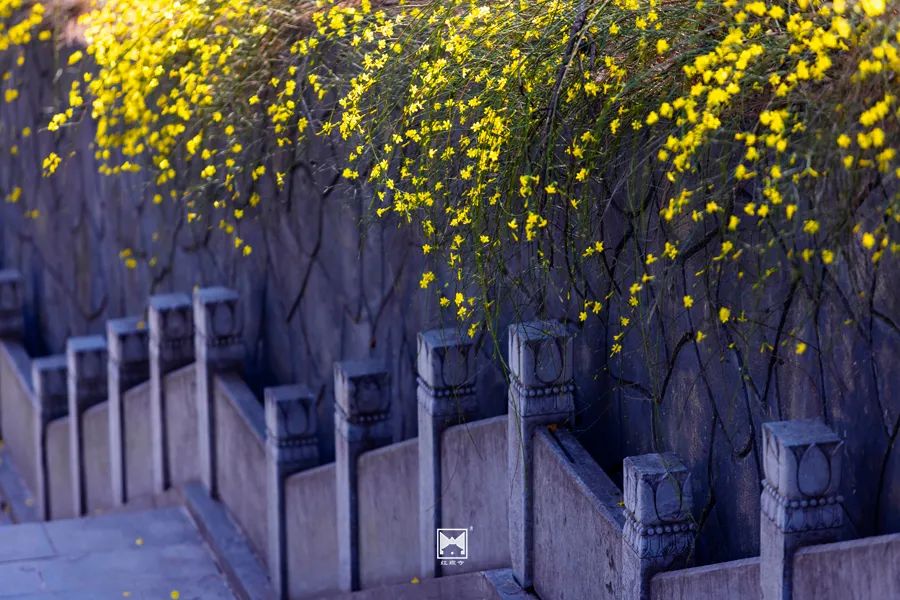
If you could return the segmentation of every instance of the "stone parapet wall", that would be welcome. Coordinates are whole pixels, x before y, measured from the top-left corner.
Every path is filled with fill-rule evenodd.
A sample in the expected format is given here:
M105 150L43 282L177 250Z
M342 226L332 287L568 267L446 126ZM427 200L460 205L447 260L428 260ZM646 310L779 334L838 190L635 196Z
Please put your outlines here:
M763 482L737 482L761 497L758 536L760 558L694 567L700 505L692 464L671 451L625 457L621 488L590 455L571 430L578 378L575 331L561 321L532 321L509 326L510 379L507 416L478 419L480 365L471 341L443 329L418 335L416 367L420 436L395 443L392 416L401 398L393 391L398 384L383 361L345 361L334 365L334 420L319 419L316 394L305 384L266 388L262 404L240 373L244 363L234 360L234 328L209 325L238 310L240 296L230 290L199 288L192 293L151 297L149 334L135 343L148 345L149 369L123 386L108 386L107 374L124 373L120 344L95 335L69 338L66 356L31 359L15 335L4 340L0 355L0 400L3 431L30 427L36 439L10 436L13 460L34 463L33 496L46 489L50 519L115 509L114 456L124 455L125 507L146 507L148 497L129 485L152 473L152 504L187 486L219 504L270 575L275 595L285 598L309 598L506 567L516 595L534 593L543 598L716 598L724 588L736 598L786 599L895 589L896 534L835 543L853 533L845 525L846 453L857 441L816 419L769 422L762 424ZM339 444L334 463L319 455L319 434L328 429ZM35 463L27 447L43 449L47 459ZM124 418L109 409L121 400ZM33 365L29 383L24 366Z

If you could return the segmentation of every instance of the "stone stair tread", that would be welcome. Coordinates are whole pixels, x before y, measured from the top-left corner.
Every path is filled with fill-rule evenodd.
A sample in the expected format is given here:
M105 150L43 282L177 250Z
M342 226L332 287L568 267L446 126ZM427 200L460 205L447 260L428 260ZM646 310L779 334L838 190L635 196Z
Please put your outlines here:
M180 600L233 597L211 553L186 512L179 507L131 513L122 513L52 522L14 525L0 528L0 598L64 598L74 600L90 600L96 598L144 598L167 599L177 590Z

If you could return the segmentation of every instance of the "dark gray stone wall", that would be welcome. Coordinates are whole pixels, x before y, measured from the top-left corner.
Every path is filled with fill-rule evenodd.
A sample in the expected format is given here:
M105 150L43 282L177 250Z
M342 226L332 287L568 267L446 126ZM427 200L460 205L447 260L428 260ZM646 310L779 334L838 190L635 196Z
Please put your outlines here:
M0 202L0 265L21 269L25 277L27 345L34 356L63 349L67 336L102 332L106 319L143 312L148 294L190 290L196 286L226 285L241 293L249 384L257 391L266 385L301 381L317 391L320 423L333 422L332 369L336 360L376 357L389 360L395 393L393 419L395 441L416 435L415 370L416 332L441 325L433 296L419 292L419 244L409 230L389 221L370 224L367 196L338 184L334 149L322 144L299 149L285 189L278 193L269 181L262 184L259 212L242 220L237 233L254 248L250 257L239 256L230 237L218 230L216 212L200 210L202 219L188 224L184 205L167 200L153 204L154 189L137 176L108 178L98 174L92 159L90 122L55 133L40 130L53 111L57 58L48 48L28 50L25 66L13 75L22 97L0 107L0 199L18 185L24 189L19 203ZM818 416L826 419L847 442L845 473L849 536L900 531L900 371L895 366L900 347L900 304L893 288L898 273L886 266L877 277L861 253L830 276L809 275L791 295L786 270L772 277L765 291L749 292L726 280L708 282L709 294L735 308L750 297L767 309L747 339L735 339L735 331L705 329L710 338L698 347L680 340L693 325L681 307L681 291L661 299L646 323L629 329L621 357L609 361L611 336L620 315L613 309L584 327L576 339L577 393L575 435L614 480L619 480L624 456L667 450L677 451L692 470L701 535L694 557L701 563L751 556L758 552L761 423L769 420ZM479 393L483 418L504 412L507 400L497 366L484 368ZM625 264L634 239L624 228L605 232L608 249L621 244L620 263ZM55 177L41 178L39 164L52 149L67 159ZM819 349L797 356L782 333L794 328ZM539 310L543 316L575 318L580 308L548 300ZM706 248L684 262L685 275L700 271L718 249ZM325 462L333 457L333 431L324 426L319 449ZM137 269L128 269L118 254L130 247L139 258ZM758 351L764 341L778 348L778 355ZM505 353L504 329L496 346ZM494 345L486 343L482 355L488 358ZM599 282L599 298L609 289ZM625 283L626 271L613 271Z

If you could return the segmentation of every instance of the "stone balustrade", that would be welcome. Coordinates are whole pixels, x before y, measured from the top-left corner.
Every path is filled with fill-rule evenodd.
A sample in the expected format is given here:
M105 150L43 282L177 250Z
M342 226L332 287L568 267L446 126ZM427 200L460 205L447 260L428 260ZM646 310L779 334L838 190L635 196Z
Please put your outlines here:
M195 480L228 511L245 534L278 599L309 597L510 566L512 577L504 585L550 597L567 595L643 600L660 596L655 590L692 590L714 576L731 577L744 598L755 588L767 600L792 598L796 556L804 548L840 539L843 522L841 482L843 440L818 420L766 423L762 428L764 479L761 487L760 558L688 570L697 528L691 466L671 452L625 457L621 492L566 429L574 423L573 330L559 321L516 323L509 328L509 410L506 416L482 415L476 391L476 348L472 340L453 328L421 332L417 349L418 439L394 444L392 378L380 360L339 362L334 369L335 463L320 466L318 408L322 395L300 383L266 388L262 404L240 377L244 354L239 297L226 288L203 288L192 293L152 296L145 316L110 320L104 336L71 337L64 354L30 361L31 389L1 387L4 427L12 426L12 414L33 422L27 450L29 477L39 519L128 507L151 491L151 501ZM0 270L0 344L14 348L22 334L21 276ZM0 354L0 374L16 358L20 350ZM68 469L60 473L61 440L67 440ZM603 568L571 563L578 556L588 557Z

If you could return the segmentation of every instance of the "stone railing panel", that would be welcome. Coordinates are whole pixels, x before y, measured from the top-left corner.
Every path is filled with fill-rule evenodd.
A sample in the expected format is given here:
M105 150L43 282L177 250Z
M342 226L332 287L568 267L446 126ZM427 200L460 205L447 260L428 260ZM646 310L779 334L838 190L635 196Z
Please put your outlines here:
M361 589L387 584L408 582L419 573L418 532L418 440L413 439L362 454L359 458L358 472L359 526L359 568Z
M807 547L798 550L794 556L793 583L793 600L827 600L900 598L900 533Z
M469 529L468 542L469 547L468 558L461 566L446 566L443 572L449 575L462 572L508 567L510 563L508 531L508 499L497 490L504 490L507 483L507 419L506 415L450 427L443 434L441 460L441 481L442 525L449 528ZM432 556L436 556L435 546L428 546Z
M534 503L534 588L542 598L566 597L621 600L620 580L622 572L622 530L625 522L621 492L571 435L563 431L550 432L545 429L535 434L534 465L535 488Z
M70 460L70 416L65 416L54 420L49 423L46 430L46 450L48 493L49 499L49 515L51 519L67 519L77 516L73 500L73 493L72 474Z
M6 446L26 484L32 493L37 494L40 486L41 458L37 448L40 438L39 424L40 415L31 384L31 362L23 347L18 342L2 340L0 344L0 414L3 420L3 436Z
M84 467L85 505L84 509L87 514L96 514L114 506L112 482L110 474L110 452L109 402L102 402L86 410L82 417L82 438L84 443L83 452Z
M338 591L338 546L335 485L336 481L335 464L332 463L289 476L285 482L285 511L287 578L289 597L293 599L322 597Z
M153 445L152 441L150 397L150 382L145 382L125 391L122 397L122 402L124 417L122 427L124 442L124 474L126 498L132 506L137 502L145 504L149 502L154 492L152 462Z
M651 599L656 600L700 600L720 598L731 600L758 600L760 596L759 569L759 557L755 557L728 562L660 573L651 578Z
M196 385L196 369L194 364L189 364L164 376L162 383L166 408L165 413L165 442L170 486L174 486L200 479L200 467L198 455Z
M219 497L249 539L253 549L259 557L266 557L268 548L266 512L267 508L266 483L265 426L263 409L252 392L238 375L228 373L214 377L213 386L216 416L215 423L216 479L219 483Z

